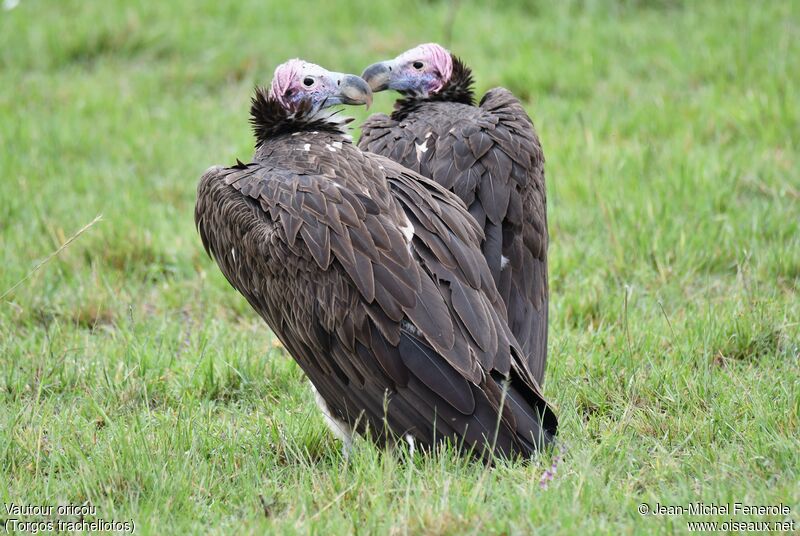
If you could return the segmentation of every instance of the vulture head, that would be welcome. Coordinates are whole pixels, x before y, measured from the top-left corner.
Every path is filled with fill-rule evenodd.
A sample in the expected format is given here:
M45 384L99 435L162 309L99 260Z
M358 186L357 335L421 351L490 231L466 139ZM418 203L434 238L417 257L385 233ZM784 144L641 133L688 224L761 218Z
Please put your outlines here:
M454 73L454 68L463 67L460 61L452 56L450 52L438 44L432 43L420 45L401 54L394 59L376 63L366 68L362 75L363 79L369 84L373 92L383 91L388 89L397 91L405 95L425 98L437 94L450 83Z
M334 105L371 105L372 93L368 84L358 76L329 71L315 64L298 59L292 59L278 66L275 71L269 91L269 98L279 103L287 112L296 112L304 102L312 110L317 111Z
M334 119L338 112L326 113L318 113L327 108L338 105L356 105L365 104L368 108L372 101L372 92L368 84L358 76L329 71L317 65L297 59L292 59L278 66L274 73L273 79L269 88L257 87L251 105L251 121L256 137L256 147L260 147L266 140L277 135L305 130L330 130L344 133L344 126L353 119L345 117Z

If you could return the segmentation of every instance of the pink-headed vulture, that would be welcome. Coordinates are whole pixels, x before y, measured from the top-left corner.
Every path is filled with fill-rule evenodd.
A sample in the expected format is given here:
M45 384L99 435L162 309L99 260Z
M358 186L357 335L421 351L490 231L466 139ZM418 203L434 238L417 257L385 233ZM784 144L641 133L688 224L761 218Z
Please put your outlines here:
M385 156L435 181L461 198L484 232L481 247L496 285L506 305L509 324L528 360L529 367L539 384L543 384L547 357L548 297L547 255L548 241L544 163L542 148L532 122L519 100L505 88L492 89L475 105L471 70L460 60L442 47L432 43L418 46L393 59L370 65L362 75L373 91L396 90L402 95L391 115L375 114L362 125L362 136L358 144L361 149Z

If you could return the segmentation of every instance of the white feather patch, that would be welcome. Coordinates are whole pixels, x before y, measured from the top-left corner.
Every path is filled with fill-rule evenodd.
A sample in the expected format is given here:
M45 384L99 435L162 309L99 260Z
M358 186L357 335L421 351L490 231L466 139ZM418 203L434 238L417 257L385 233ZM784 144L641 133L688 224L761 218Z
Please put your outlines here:
M510 261L510 259L506 257L501 255L501 270L505 269L509 263Z
M420 144L416 143L415 142L416 151L416 155L418 162L421 162L421 158L423 153L427 152L428 148L427 147L427 139Z
M409 453L412 457L413 456L415 451L415 441L412 435L407 433L404 437L405 441L408 443L409 447Z
M415 233L414 227L406 216L405 221L405 225L400 226L400 229L406 239L408 251L412 252L411 244Z
M422 332L413 324L409 321L405 319L401 319L401 328L411 334L418 336L422 336Z
M309 382L315 397L315 402L322 412L325 423L337 439L344 443L345 452L349 452L352 446L353 431L349 424L336 417L331 411L328 405L311 382Z
M303 150L307 152L310 151L310 143L305 143L303 147Z

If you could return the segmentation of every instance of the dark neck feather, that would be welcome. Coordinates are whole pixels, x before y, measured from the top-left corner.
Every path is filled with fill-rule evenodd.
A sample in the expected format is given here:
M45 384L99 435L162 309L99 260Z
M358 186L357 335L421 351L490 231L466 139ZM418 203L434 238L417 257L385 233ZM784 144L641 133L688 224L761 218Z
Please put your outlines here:
M451 55L453 66L451 77L437 93L422 97L414 95L407 95L395 102L395 110L392 114L392 119L401 120L425 102L455 102L470 105L475 105L472 72L457 56Z
M296 112L290 112L274 99L270 98L266 88L257 87L251 102L250 119L256 138L256 149L269 139L284 134L289 134L302 131L327 131L341 134L345 133L345 125L351 122L353 118L337 116L338 111L313 110L311 102L307 100L301 102Z

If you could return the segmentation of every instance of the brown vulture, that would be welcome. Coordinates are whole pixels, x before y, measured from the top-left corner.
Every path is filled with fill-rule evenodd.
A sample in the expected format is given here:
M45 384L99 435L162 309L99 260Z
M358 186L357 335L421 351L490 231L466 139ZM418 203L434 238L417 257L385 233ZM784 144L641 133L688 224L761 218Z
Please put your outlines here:
M438 44L423 44L402 54L395 59L374 64L367 68L362 76L374 91L395 90L403 94L391 116L376 113L365 122L358 145L363 150L383 155L435 181L461 198L484 232L482 250L497 287L506 305L509 324L528 360L529 367L538 383L543 385L547 351L548 297L547 254L548 240L543 152L532 122L517 98L505 88L496 88L487 92L476 107L473 96L471 69Z
M445 189L385 157L362 152L352 142L342 119L325 108L337 104L369 104L372 91L360 77L331 72L301 60L291 60L276 69L270 90L258 88L252 101L251 118L257 140L252 163L210 168L199 181L194 218L204 246L228 280L268 324L311 381L327 423L348 449L352 431L369 434L380 444L403 439L424 449L444 440L484 458L493 454L525 457L552 441L558 422L543 397L506 322L504 308L480 249L482 232L459 199Z

